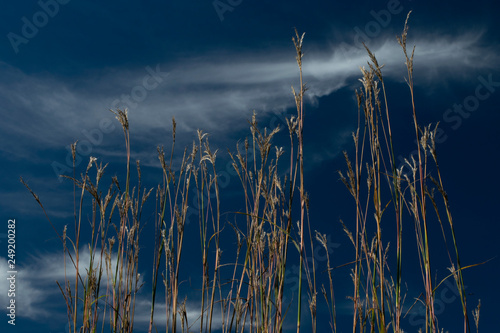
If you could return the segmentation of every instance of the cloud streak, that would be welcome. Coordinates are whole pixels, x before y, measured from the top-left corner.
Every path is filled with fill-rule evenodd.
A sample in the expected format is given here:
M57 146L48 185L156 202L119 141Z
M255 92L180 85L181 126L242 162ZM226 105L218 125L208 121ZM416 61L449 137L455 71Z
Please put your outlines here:
M294 105L290 87L298 85L298 70L290 51L277 50L266 54L214 55L159 65L169 76L129 113L133 130L141 137L145 144L157 144L156 139L143 134L153 129L170 128L170 118L175 115L179 131L195 131L198 127L210 132L222 133L247 127L245 119L249 118L253 109L263 112L280 112ZM2 113L6 115L6 121L0 123L3 139L8 143L1 148L4 152L22 159L33 158L28 152L37 149L61 149L76 139L85 139L81 130L98 128L99 120L105 118L113 119L113 115L107 111L118 97L127 93L144 78L144 68L128 70L104 70L100 73L92 73L96 78L85 77L63 78L46 74L26 74L12 67L1 64L0 98ZM426 80L434 79L442 70L461 68L460 74L481 67L494 67L498 57L494 51L480 47L481 33L471 33L451 38L428 36L416 40L415 66L419 73L416 84L426 84ZM311 103L341 88L356 83L353 79L359 75L359 66L366 65L367 57L365 51L353 46L348 52L334 48L322 53L312 51L306 54L304 61L304 76L309 87L308 98ZM402 51L395 41L388 41L372 49L381 63L388 65L383 69L388 78L402 80L405 74ZM119 132L107 135L101 148L110 147L122 140L120 127L116 126ZM17 84L11 84L15 77Z
M64 281L66 276L73 287L74 279L76 271L68 258L66 264L66 273L61 253L45 253L32 256L24 266L18 268L18 273L16 277L16 304L20 310L18 316L37 321L50 317L56 322L62 323L66 321L65 312L65 304L59 289L56 284L57 280L64 288ZM136 296L136 301L134 321L135 327L138 331L146 331L148 326L151 312L151 294L143 292L143 287ZM161 285L159 285L160 291L155 304L155 311L154 321L158 328L166 326L165 302L161 300ZM186 312L189 325L199 322L200 304L198 300L191 300L186 303ZM9 290L6 272L8 271L6 260L1 260L0 265L0 290ZM82 279L86 281L85 266L90 260L89 250L82 248L80 255L80 260ZM214 310L214 320L212 328L218 330L221 326L221 322L216 319L221 318L220 308L216 306ZM107 275L105 271L101 281L101 291L105 293L106 287ZM0 293L0 303L7 304L9 300L6 293ZM141 274L138 285L144 284L143 277L147 274ZM179 296L181 302L183 296ZM115 261L112 266L116 265Z

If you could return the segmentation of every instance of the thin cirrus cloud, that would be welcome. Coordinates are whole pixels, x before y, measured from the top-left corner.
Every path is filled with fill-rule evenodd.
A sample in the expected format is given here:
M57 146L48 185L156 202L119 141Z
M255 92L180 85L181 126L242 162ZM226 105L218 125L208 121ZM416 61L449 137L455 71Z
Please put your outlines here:
M75 270L68 257L66 261L66 271L61 251L56 253L51 252L31 256L25 265L19 268L16 277L16 303L24 310L18 316L36 321L49 317L55 322L63 323L67 320L64 299L56 284L56 280L63 287L66 276L73 287ZM151 294L148 287L143 287L136 296L134 323L137 331L146 331L149 324L151 309ZM166 326L165 303L157 294L154 321L155 325L159 328ZM187 301L186 306L186 312L188 323L192 325L199 321L200 304L196 301ZM7 261L0 261L0 289L8 290ZM214 320L212 328L218 330L221 326L221 321L216 319L221 318L220 308L216 306L214 310ZM90 259L88 248L82 248L80 255L80 265L88 263ZM107 274L104 270L100 289L105 292L106 288ZM6 293L0 293L0 300L1 304L7 304L9 300ZM140 274L138 286L144 285L144 274ZM86 280L86 272L82 270L82 280ZM116 266L116 259L112 264L112 268ZM31 275L27 272L38 272ZM100 252L98 248L96 253Z
M239 55L235 57L213 55L177 63L151 64L132 70L102 70L97 79L77 77L63 79L55 75L41 74L28 75L15 68L2 64L1 69L0 92L1 110L6 118L0 125L4 143L0 149L23 158L27 158L27 148L61 148L76 139L82 139L82 129L90 130L97 127L101 118L113 119L113 115L106 111L114 106L128 107L131 122L137 132L147 132L150 128L170 127L170 119L175 115L179 130L192 131L201 128L209 132L221 132L241 129L247 126L245 121L254 109L260 112L280 112L294 105L290 86L298 87L298 70L292 54L278 49L275 53ZM408 42L409 46L416 44L415 67L420 77L426 80L433 78L442 69L459 67L464 71L481 67L493 67L497 57L494 50L480 47L481 33L470 33L461 36L447 37L426 36ZM308 52L305 45L304 76L307 84L309 101L313 103L320 97L325 96L349 84L355 84L353 77L359 76L359 66L366 65L367 58L366 51L354 46L347 51L344 44L343 49L335 47L327 52ZM383 71L390 78L402 80L405 75L403 54L396 41L388 41L372 49L381 64L387 64ZM146 73L146 66L161 68L162 73L168 73L158 85L132 107L121 96L130 95L134 86L140 85ZM114 144L120 136L114 135L109 143ZM12 85L14 76L17 83Z
M63 267L58 267L61 260L54 261L55 256L52 255L36 261L26 270L26 266L19 268L16 277L16 286L15 297L17 306L23 309L19 316L37 320L38 319L50 317L62 317L58 319L64 319L64 312L54 312L56 308L49 305L54 303L48 301L57 295L59 291L53 279L55 277L60 278L59 282L64 280L64 274ZM9 276L6 259L0 262L0 287L3 290L9 290L8 279ZM0 302L6 305L9 301L7 293L0 293ZM28 272L37 272L37 274L32 274ZM59 254L58 259L61 259Z
M16 302L22 306L23 310L21 316L36 320L48 315L60 314L64 315L64 311L52 311L64 305L64 299L56 283L57 282L63 287L66 276L73 287L76 271L69 258L66 258L66 263L64 263L62 251L31 255L29 259L25 260L25 264L17 268L16 281ZM0 287L3 290L8 290L7 270L7 261L0 261ZM90 254L88 248L82 248L80 255L80 265L90 262ZM7 294L3 292L0 296L0 302L4 303L8 302ZM84 281L86 278L86 272L84 268L80 273ZM103 283L105 284L107 277L105 270L102 279ZM96 262L99 258L99 249L97 249ZM140 278L139 285L143 283L142 277ZM115 259L111 265L116 265ZM31 274L28 272L36 272L36 274ZM51 303L53 306L46 306Z

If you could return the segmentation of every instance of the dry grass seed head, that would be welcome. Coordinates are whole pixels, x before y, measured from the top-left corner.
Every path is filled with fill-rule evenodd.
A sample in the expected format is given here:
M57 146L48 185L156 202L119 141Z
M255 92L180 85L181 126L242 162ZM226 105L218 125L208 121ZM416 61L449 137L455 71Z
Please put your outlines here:
M328 255L327 237L326 234L322 234L316 230L315 231L315 236L318 241L321 245L327 252Z
M421 133L420 144L422 148L426 153L428 145L428 144L430 137L431 130L430 129L431 124L430 124L426 127L424 127L424 130L419 129Z
M175 117L172 117L172 134L173 140L175 143L176 131L176 124Z
M351 162L346 151L343 151L344 157L345 158L348 169L347 175L349 180L349 182L344 176L342 172L343 171L338 170L338 174L339 174L341 180L347 188L351 195L355 198L356 196L355 178Z
M297 118L294 116L293 115L290 119L286 118L286 122L288 127L290 136L297 132L298 122ZM293 87L292 88L293 90Z
M399 44L402 48L405 56L405 65L407 66L409 74L410 74L410 80L413 73L413 60L415 48L415 45L413 48L412 52L411 57L408 57L406 46L407 37L408 29L408 22L410 15L412 11L409 11L406 18L404 28L401 37L397 36L397 39ZM407 83L409 83L408 80Z
M75 141L75 142L71 144L71 150L73 162L74 165L76 158L76 148L78 140Z
M379 65L377 60L375 56L367 46L366 46L364 42L363 45L365 48L373 64L372 66L372 64L368 62L368 64L370 67L375 73L381 82L383 82L383 77L381 71L381 69L385 66L383 65Z
M292 40L296 49L297 57L296 55L296 60L299 66L300 68L302 64L302 59L303 55L302 50L303 40L305 35L305 31L300 37L297 29L295 29L295 32L296 36L291 38L293 39Z
M437 160L436 141L436 136L438 128L439 122L437 122L435 126L434 130L430 131L429 139L430 145L429 143L428 148L436 164L437 164Z
M476 328L477 333L478 332L479 320L480 316L481 300L479 299L477 307L474 311L473 309L473 316Z
M342 220L340 220L341 225L342 224L344 232L346 233L348 237L351 241L353 245L353 246L357 246L356 245L353 235L349 230Z
M128 110L126 107L124 110L118 109L116 111L110 110L111 112L115 114L116 119L119 121L122 126L125 132L129 130L128 114Z

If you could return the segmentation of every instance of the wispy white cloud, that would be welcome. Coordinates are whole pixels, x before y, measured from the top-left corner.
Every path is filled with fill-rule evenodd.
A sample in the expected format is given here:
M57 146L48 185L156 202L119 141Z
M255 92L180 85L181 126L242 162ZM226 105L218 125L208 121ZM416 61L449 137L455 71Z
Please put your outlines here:
M153 129L161 127L170 128L170 118L175 115L179 131L193 131L200 127L209 132L226 132L247 127L245 119L249 118L253 109L263 112L277 112L293 106L290 85L298 86L298 72L292 53L277 49L275 53L239 55L233 57L225 53L223 58L215 54L203 58L189 59L176 63L157 64L161 72L168 74L156 88L148 91L147 96L134 107L129 107L132 130L146 143L156 145L158 139L146 134ZM64 78L43 74L26 74L4 64L0 68L2 74L0 98L3 102L1 108L7 119L0 124L0 131L8 133L7 142L1 149L21 158L27 158L33 150L45 148L61 149L75 139L86 140L82 130L92 131L99 128L99 121L106 117L113 121L113 115L106 110L112 106L113 101L131 93L135 87L141 84L148 72L145 67L129 70L106 69L92 73L93 77ZM417 45L415 53L415 67L418 72L417 83L427 84L423 80L434 80L442 70L457 69L457 76L469 70L484 67L494 68L498 56L494 50L480 46L481 33L471 33L454 37L424 36L410 42ZM367 57L365 51L353 46L350 50L331 49L321 53L315 51L307 52L304 61L304 78L309 87L308 97L311 102L357 81L352 79L359 76L359 66L366 65ZM388 77L402 80L405 74L402 51L395 41L391 40L377 46L373 50L380 62L387 65L384 70ZM104 143L93 147L96 151L122 141L121 130L115 121L115 132L105 135ZM446 80L454 73L447 72L440 80ZM17 84L11 84L15 77Z
M18 309L17 316L31 319L35 321L50 317L57 321L62 322L66 321L66 310L63 297L56 283L57 280L63 287L66 276L73 285L76 270L67 257L65 268L62 252L56 253L41 253L33 255L24 265L18 267L16 277L16 293L15 298ZM149 324L151 307L151 293L145 292L143 287L136 297L136 301L134 321L136 328L141 331L146 331ZM155 304L155 315L154 320L156 327L163 327L167 324L165 302L158 295ZM198 299L186 301L186 313L189 325L199 322L200 304ZM0 289L4 291L9 290L6 260L0 260ZM86 278L86 269L91 256L88 250L83 248L80 254L80 272L84 281ZM221 313L219 307L214 307L214 321L212 327L216 330L221 327ZM0 297L0 303L8 304L9 300L7 293L1 292ZM105 290L107 278L107 272L103 273L101 289ZM145 274L141 274L137 285L143 285ZM94 263L98 265L98 260ZM116 260L112 265L116 265Z
M16 316L34 319L46 318L53 316L59 319L63 318L64 313L52 312L56 308L53 303L47 300L53 300L59 291L53 280L47 280L48 276L49 268L43 268L42 272L36 270L41 267L39 265L26 270L26 266L22 267L18 267L15 279L14 297L10 298L6 292L0 293L0 302L7 305L10 300L14 298L17 310ZM7 274L8 269L6 260L0 260L0 286L1 290L5 291L9 290L9 280L6 279L12 274ZM38 272L46 275L42 278L38 277Z
M19 311L19 316L37 320L49 316L57 315L64 319L65 309L63 297L57 285L57 281L64 289L64 282L67 277L74 291L73 283L77 271L67 256L65 264L62 251L55 253L43 253L33 254L22 265L18 265L16 276L16 293L15 298L22 311ZM88 248L82 248L80 255L80 273L84 282L86 278L86 271L85 269L90 261L90 254ZM8 290L7 271L7 262L3 259L0 263L0 288L3 290ZM8 297L6 293L0 293L0 302L5 305L8 301ZM107 277L106 271L102 280L105 285ZM99 256L97 253L95 264L99 263ZM139 284L144 283L140 277Z

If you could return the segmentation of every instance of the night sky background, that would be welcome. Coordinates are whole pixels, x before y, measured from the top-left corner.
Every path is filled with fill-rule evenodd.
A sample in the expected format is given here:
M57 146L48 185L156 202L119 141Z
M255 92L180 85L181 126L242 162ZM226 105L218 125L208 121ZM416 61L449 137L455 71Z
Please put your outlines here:
M498 214L500 181L498 175L500 140L500 46L500 3L493 1L368 1L285 1L213 0L177 1L158 0L136 1L3 1L0 14L0 258L0 332L67 332L66 306L55 281L63 281L62 246L33 197L19 181L21 175L39 196L58 231L73 223L73 187L70 181L61 181L59 174L71 175L68 146L80 139L78 171L83 172L90 155L109 165L103 180L108 185L112 175L124 180L126 154L122 130L109 109L128 108L133 161L141 160L144 187L156 187L162 175L155 148L162 144L170 154L172 116L177 120L177 155L196 138L197 128L209 133L214 150L218 147L217 168L226 177L222 190L224 212L233 212L244 209L239 180L231 170L227 148L234 152L238 140L250 135L248 122L254 109L261 128L283 127L275 142L287 148L288 135L283 119L296 113L291 87L299 87L294 45L291 40L295 28L305 33L303 67L304 79L308 87L304 133L306 166L305 183L310 199L311 228L328 235L333 267L352 261L355 253L338 220L354 226L354 204L336 171L346 169L342 151L355 154L351 136L357 125L357 107L354 90L360 87L360 68L369 60L361 43L365 42L384 65L397 159L408 158L414 147L414 133L403 53L395 38L401 34L407 13L411 10L408 46L416 45L414 78L417 114L422 125L439 122L444 134L438 146L440 165L454 218L463 266L471 265L495 258L487 263L464 271L470 311L481 301L480 331L498 332L500 218ZM137 333L148 330L154 209L145 213L139 271L146 284L138 294L135 325ZM185 230L188 234L182 277L185 281L181 297L188 295L188 308L198 312L199 249L197 216L191 215ZM16 219L17 308L16 327L7 324L7 220ZM463 332L460 301L453 286L444 284L437 292L439 325L450 332ZM349 266L335 270L339 332L352 332ZM408 309L422 289L417 257L409 252L404 262ZM441 244L440 228L436 228L433 274L439 280L448 274L449 262ZM417 305L405 316L405 332L417 332L423 321ZM327 310L322 295L318 295L319 331L329 330ZM296 297L297 264L291 263L287 291ZM408 217L405 238L414 243L413 225ZM324 251L314 248L315 261L326 266ZM387 224L384 230L391 240L395 226ZM162 332L165 321L158 312L156 322ZM325 284L327 275L320 270L317 279ZM305 310L303 332L310 331ZM292 327L294 306L290 316Z

